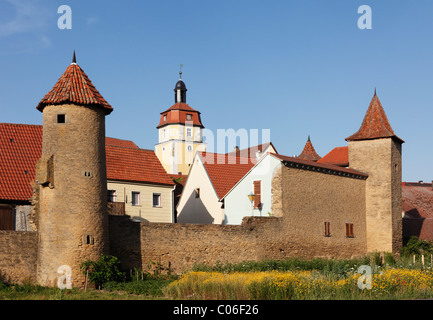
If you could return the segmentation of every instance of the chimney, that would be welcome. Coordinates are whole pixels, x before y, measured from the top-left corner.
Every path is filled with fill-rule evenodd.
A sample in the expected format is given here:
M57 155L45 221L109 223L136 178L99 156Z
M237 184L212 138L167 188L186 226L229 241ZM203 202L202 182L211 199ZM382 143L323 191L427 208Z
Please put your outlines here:
M238 146L235 146L233 152L237 158L238 157L240 156L240 150Z

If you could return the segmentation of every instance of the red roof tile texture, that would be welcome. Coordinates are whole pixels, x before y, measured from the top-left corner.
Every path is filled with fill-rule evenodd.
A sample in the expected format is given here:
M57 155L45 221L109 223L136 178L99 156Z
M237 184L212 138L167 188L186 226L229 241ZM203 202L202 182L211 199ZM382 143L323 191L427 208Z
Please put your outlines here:
M205 168L212 183L219 199L222 199L243 176L253 167L256 160L222 154L199 152L198 154L204 164Z
M86 106L87 105L92 105L102 107L106 114L112 113L113 109L98 91L84 72L76 63L71 63L51 90L41 100L36 108L42 112L44 107L48 105L73 104Z
M375 93L368 108L360 128L356 133L346 138L347 141L364 140L383 138L387 138L390 137L395 139L400 142L405 142L396 136L389 122L379 99Z
M186 124L186 123L203 128L204 128L200 116L200 112L192 108L186 103L176 103L164 112L161 112L160 122L157 127L158 128L171 124Z
M115 180L144 183L168 185L174 186L174 183L168 175L156 155L153 150L140 149L106 145L107 171L107 180Z
M342 147L337 147L333 149L327 154L319 160L317 162L319 163L336 165L337 166L345 167L349 166L348 153L348 149L347 145Z
M416 236L423 240L433 240L433 191L431 182L422 184L416 183L402 183L402 209L404 213L403 224L403 236L405 237Z
M302 152L297 158L307 160L313 161L317 161L322 158L317 154L317 153L314 148L310 139L310 137L308 137L308 139L306 143Z
M34 125L6 124L0 124L0 200L9 200L28 201L32 195L31 181L35 180L35 166L41 155L42 147L42 126Z
M42 153L42 126L38 125L29 125L0 123L0 200L17 201L28 201L32 195L31 183L35 178L35 166ZM106 144L107 172L107 179L122 181L132 181L144 183L174 185L157 158L153 151L149 150L140 149L131 141L117 139L106 137Z

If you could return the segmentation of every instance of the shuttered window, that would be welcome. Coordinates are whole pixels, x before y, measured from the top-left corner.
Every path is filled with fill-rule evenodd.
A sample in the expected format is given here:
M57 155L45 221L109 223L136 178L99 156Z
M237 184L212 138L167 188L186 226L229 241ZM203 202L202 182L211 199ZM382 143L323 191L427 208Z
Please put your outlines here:
M254 192L255 196L254 201L254 208L260 208L261 206L261 181L254 181Z
M0 230L14 230L14 209L11 207L0 207Z
M346 237L354 237L353 227L353 223L346 223Z
M331 236L330 229L330 222L324 222L324 226L325 228L324 232L324 236L329 237Z

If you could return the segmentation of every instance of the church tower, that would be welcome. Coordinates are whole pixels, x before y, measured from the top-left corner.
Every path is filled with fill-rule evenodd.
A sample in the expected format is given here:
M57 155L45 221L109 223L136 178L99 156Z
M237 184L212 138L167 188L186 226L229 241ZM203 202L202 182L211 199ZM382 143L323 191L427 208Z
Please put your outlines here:
M158 144L155 145L155 152L168 174L178 174L187 175L195 154L198 151L206 151L206 144L202 139L202 130L204 127L201 121L200 112L190 107L186 102L186 95L187 89L185 84L181 78L182 72L179 72L180 77L174 88L175 104L161 113L160 121L157 127L158 131Z
M392 252L398 254L402 244L401 184L402 178L402 146L403 140L396 136L387 118L380 101L375 92L360 128L357 132L346 139L348 143L349 163L350 167L368 174L366 182L366 211L367 245L367 252Z
M76 62L74 51L74 58L52 89L38 104L37 109L42 112L43 128L42 155L36 166L36 182L35 192L36 224L39 237L37 268L37 282L44 286L56 286L60 284L64 286L83 287L84 277L79 265L86 260L98 260L101 254L108 253L108 228L105 135L105 116L111 113L113 109L100 94Z

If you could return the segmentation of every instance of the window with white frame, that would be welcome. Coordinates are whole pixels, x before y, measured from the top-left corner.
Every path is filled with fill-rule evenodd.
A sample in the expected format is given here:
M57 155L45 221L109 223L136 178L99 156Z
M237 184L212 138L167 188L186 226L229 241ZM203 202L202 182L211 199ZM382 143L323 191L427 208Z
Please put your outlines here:
M187 137L192 137L192 128L187 128Z
M116 194L116 190L107 190L108 202L116 202L117 197Z
M140 204L140 192L132 191L132 197L131 202L133 206L139 206Z
M159 193L153 193L153 207L161 207L161 194Z

